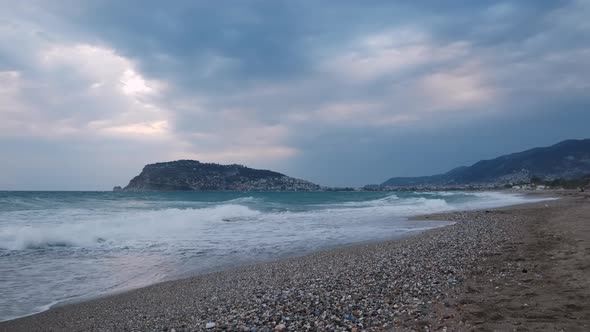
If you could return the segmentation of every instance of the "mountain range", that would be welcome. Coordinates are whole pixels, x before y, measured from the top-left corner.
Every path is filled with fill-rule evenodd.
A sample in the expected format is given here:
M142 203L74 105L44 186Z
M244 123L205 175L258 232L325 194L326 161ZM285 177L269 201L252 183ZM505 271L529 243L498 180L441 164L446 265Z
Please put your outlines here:
M540 147L487 160L481 160L470 166L457 167L443 174L413 177L394 177L382 183L381 187L393 187L485 185L502 185L510 183L528 182L531 178L536 177L546 180L579 178L590 174L590 138L581 140L567 140L548 147ZM323 190L320 186L311 182L291 177L274 171L257 169L235 164L225 165L188 160L172 161L149 164L123 188L115 186L114 191L314 191Z
M410 177L394 177L382 183L381 186L399 187L412 186L442 186L476 184L499 184L525 182L529 181L533 176L549 180L561 178L570 179L590 174L590 138L581 140L567 140L548 147L540 147L516 153L505 155L489 160L482 160L470 166L464 166L453 169L446 173L428 176Z

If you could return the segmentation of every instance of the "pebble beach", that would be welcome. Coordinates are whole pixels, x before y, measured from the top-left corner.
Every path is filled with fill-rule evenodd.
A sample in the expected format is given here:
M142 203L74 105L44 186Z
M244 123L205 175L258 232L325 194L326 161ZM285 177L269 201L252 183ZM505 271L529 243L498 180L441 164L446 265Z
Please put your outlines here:
M497 285L525 274L531 276L536 267L526 259L506 259L535 239L530 234L532 228L556 213L587 208L588 196L576 196L558 200L490 210L453 212L420 217L416 219L454 221L452 225L427 231L405 239L348 246L319 252L309 255L249 266L163 283L108 297L53 308L40 314L0 323L1 331L348 331L396 331L401 330L440 331L471 330L494 319L477 319L476 310L465 295L475 293L481 296L487 292L498 292ZM581 328L590 321L586 305L580 307L581 319L577 319ZM522 328L526 325L505 315L495 321L507 320ZM579 298L582 304L587 298Z

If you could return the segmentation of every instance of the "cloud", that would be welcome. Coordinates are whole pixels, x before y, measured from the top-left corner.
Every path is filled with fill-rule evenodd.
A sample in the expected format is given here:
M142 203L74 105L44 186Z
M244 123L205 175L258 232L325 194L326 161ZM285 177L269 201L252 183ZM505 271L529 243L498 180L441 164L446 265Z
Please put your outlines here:
M416 90L422 91L426 100L428 100L428 104L421 107L424 111L443 110L451 110L464 109L467 107L476 107L481 106L493 101L495 96L494 88L486 85L485 73L476 65L467 64L455 69L445 71L441 71L426 75L420 78L414 88Z
M226 148L221 151L211 151L195 152L193 153L186 151L174 153L172 156L176 159L189 159L210 161L211 160L222 163L247 163L250 165L262 165L258 167L266 167L259 163L262 161L273 161L290 158L297 154L297 150L293 148L281 146L243 146L239 146Z
M48 47L42 47L36 50L37 58L29 62L27 67L22 71L5 72L2 79L10 89L2 99L4 113L16 113L15 117L6 117L17 123L12 125L12 131L3 131L4 135L11 134L41 136L63 135L81 133L100 135L104 130L109 131L109 127L118 128L120 134L138 134L145 136L147 131L121 130L126 127L137 128L146 123L163 123L167 121L166 112L157 105L156 99L163 90L163 84L155 80L148 81L137 72L132 61L119 55L113 49L85 44L64 45L55 44Z
M3 119L0 123L1 132L6 133L22 129L20 125L26 122L27 118L23 114L24 106L21 100L20 91L20 87L22 84L20 72L16 71L2 71L0 74L0 114Z
M372 80L384 77L398 76L421 66L430 66L439 65L449 61L455 61L460 58L465 58L469 50L469 44L463 41L458 41L447 44L437 45L426 34L413 29L402 28L392 31L365 36L349 50L342 54L326 60L324 67L333 74L343 76L348 79L361 81Z
M253 3L180 1L165 5L158 1L88 1L76 5L60 0L52 2L38 1L5 5L0 17L0 153L11 159L11 179L18 174L18 166L34 160L34 164L59 166L59 158L73 165L83 159L103 163L100 168L85 164L78 181L88 185L82 178L111 169L94 184L102 189L125 181L147 162L191 157L206 161L243 163L264 168L274 167L327 184L361 184L390 176L441 171L433 160L442 147L423 148L425 133L452 131L455 142L474 141L468 130L483 124L507 126L510 122L533 124L539 115L563 112L579 120L563 119L561 123L580 122L584 118L578 110L590 92L590 44L587 40L589 1L503 1L410 2L372 1L370 6L353 1L280 1ZM402 164L427 158L405 169ZM515 143L522 130L512 132ZM449 164L466 162L452 157ZM0 187L9 180L0 176ZM412 147L423 154L411 155Z

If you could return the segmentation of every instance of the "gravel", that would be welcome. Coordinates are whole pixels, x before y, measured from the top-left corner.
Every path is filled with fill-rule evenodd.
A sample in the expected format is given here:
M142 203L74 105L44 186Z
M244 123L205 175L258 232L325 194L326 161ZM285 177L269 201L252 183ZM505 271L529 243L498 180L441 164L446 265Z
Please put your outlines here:
M448 324L457 324L451 311L458 287L475 271L480 263L497 254L506 242L517 241L524 228L526 216L495 210L450 213L427 216L429 220L449 220L457 222L447 227L431 230L406 239L352 246L314 253L310 255L250 266L159 284L133 291L87 302L54 308L43 313L0 324L0 329L8 331L58 330L79 331L328 331L446 330Z

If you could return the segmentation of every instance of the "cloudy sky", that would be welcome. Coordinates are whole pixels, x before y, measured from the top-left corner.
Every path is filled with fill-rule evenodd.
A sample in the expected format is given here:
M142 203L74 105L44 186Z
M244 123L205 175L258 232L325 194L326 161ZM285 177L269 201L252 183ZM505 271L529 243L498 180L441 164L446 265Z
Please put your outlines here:
M327 185L358 185L381 182L390 177L433 174L483 159L536 146L550 145L563 139L590 137L590 1L402 1L380 0L354 1L337 0L265 1L126 1L90 0L0 1L0 189L109 190L115 185L125 185L146 163L179 159L191 159L272 169Z

